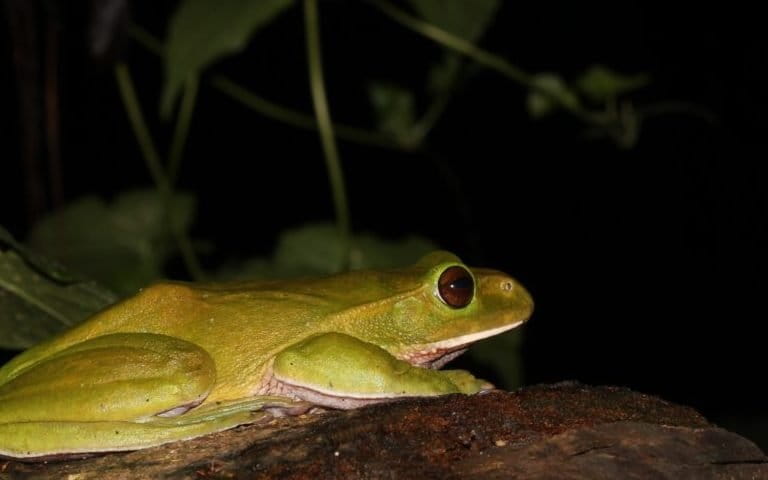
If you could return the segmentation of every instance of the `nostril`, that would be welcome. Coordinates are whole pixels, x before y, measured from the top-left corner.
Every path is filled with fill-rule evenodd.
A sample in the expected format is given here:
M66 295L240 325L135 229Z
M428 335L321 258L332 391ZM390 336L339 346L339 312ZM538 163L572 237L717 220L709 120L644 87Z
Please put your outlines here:
M501 281L500 287L502 291L509 292L513 290L514 289L514 285L512 281L505 280L507 281Z

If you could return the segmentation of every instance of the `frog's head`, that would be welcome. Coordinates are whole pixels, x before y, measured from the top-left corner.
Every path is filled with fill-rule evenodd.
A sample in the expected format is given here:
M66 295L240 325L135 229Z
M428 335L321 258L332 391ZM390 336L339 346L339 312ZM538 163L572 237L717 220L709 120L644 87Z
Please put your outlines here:
M493 270L467 267L456 255L442 251L436 251L425 256L413 266L404 269L382 272L376 276L378 285L386 285L375 290L387 292L368 302L354 306L354 335L378 345L397 357L415 365L437 368L464 352L469 345L477 341L518 327L528 319L533 310L533 301L523 286L506 274Z

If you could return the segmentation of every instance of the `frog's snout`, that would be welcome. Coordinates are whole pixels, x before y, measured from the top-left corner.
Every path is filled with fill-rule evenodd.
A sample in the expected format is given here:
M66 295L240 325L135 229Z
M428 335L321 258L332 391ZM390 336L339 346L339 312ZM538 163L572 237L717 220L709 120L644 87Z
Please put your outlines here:
M515 282L511 279L506 279L508 280L503 280L499 283L499 287L502 291L503 292L512 292L515 287Z
M495 271L487 273L481 279L478 286L482 295L490 302L494 304L500 309L514 311L515 316L523 321L527 321L533 310L533 301L529 293L522 284L510 276L502 272Z

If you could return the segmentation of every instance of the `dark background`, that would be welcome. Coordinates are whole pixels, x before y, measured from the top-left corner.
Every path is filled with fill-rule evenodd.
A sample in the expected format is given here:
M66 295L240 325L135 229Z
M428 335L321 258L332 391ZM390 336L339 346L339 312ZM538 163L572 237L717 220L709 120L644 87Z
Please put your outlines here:
M501 268L518 277L533 293L538 309L525 329L524 360L526 384L576 379L585 383L621 385L695 407L711 419L768 446L768 418L763 391L765 356L766 227L768 52L762 17L751 7L735 4L546 1L505 3L480 45L530 72L555 71L570 79L595 62L625 73L648 72L653 82L632 97L638 105L674 100L706 113L661 115L643 123L636 147L622 150L609 140L588 138L580 121L564 114L534 122L524 110L526 90L491 70L477 69L456 94L423 150L412 154L340 142L354 229L392 237L419 232L472 264ZM218 249L203 259L206 267L240 256L269 253L280 230L309 221L333 218L333 208L317 135L262 118L202 83L179 186L197 193L199 207L193 234L214 244ZM122 57L130 66L154 135L165 145L172 128L156 119L163 70L157 58L126 38L110 57L97 60L88 55L88 2L40 2L41 19L53 17L60 28L61 152L60 196L52 192L49 169L33 173L46 192L43 211L90 192L109 197L128 188L152 185L115 87L110 61ZM321 1L324 64L332 114L337 121L364 126L374 123L365 90L369 81L380 78L421 90L429 64L441 55L440 47L398 26L361 2ZM301 8L294 8L257 35L243 54L213 66L271 100L311 113ZM0 40L0 223L21 239L42 211L32 207L20 147L19 105L6 8ZM162 38L175 1L133 3L132 20Z

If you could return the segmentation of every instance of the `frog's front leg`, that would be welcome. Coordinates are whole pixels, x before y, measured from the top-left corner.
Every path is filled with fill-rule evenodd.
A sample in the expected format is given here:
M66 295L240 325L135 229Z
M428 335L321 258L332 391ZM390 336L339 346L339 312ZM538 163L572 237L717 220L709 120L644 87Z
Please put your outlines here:
M276 356L272 369L273 378L271 391L277 394L288 394L319 405L345 409L405 397L433 396L454 393L475 393L493 387L488 382L475 378L468 372L461 370L440 371L417 367L398 359L382 348L345 334L337 333L325 333L308 338L287 348Z

